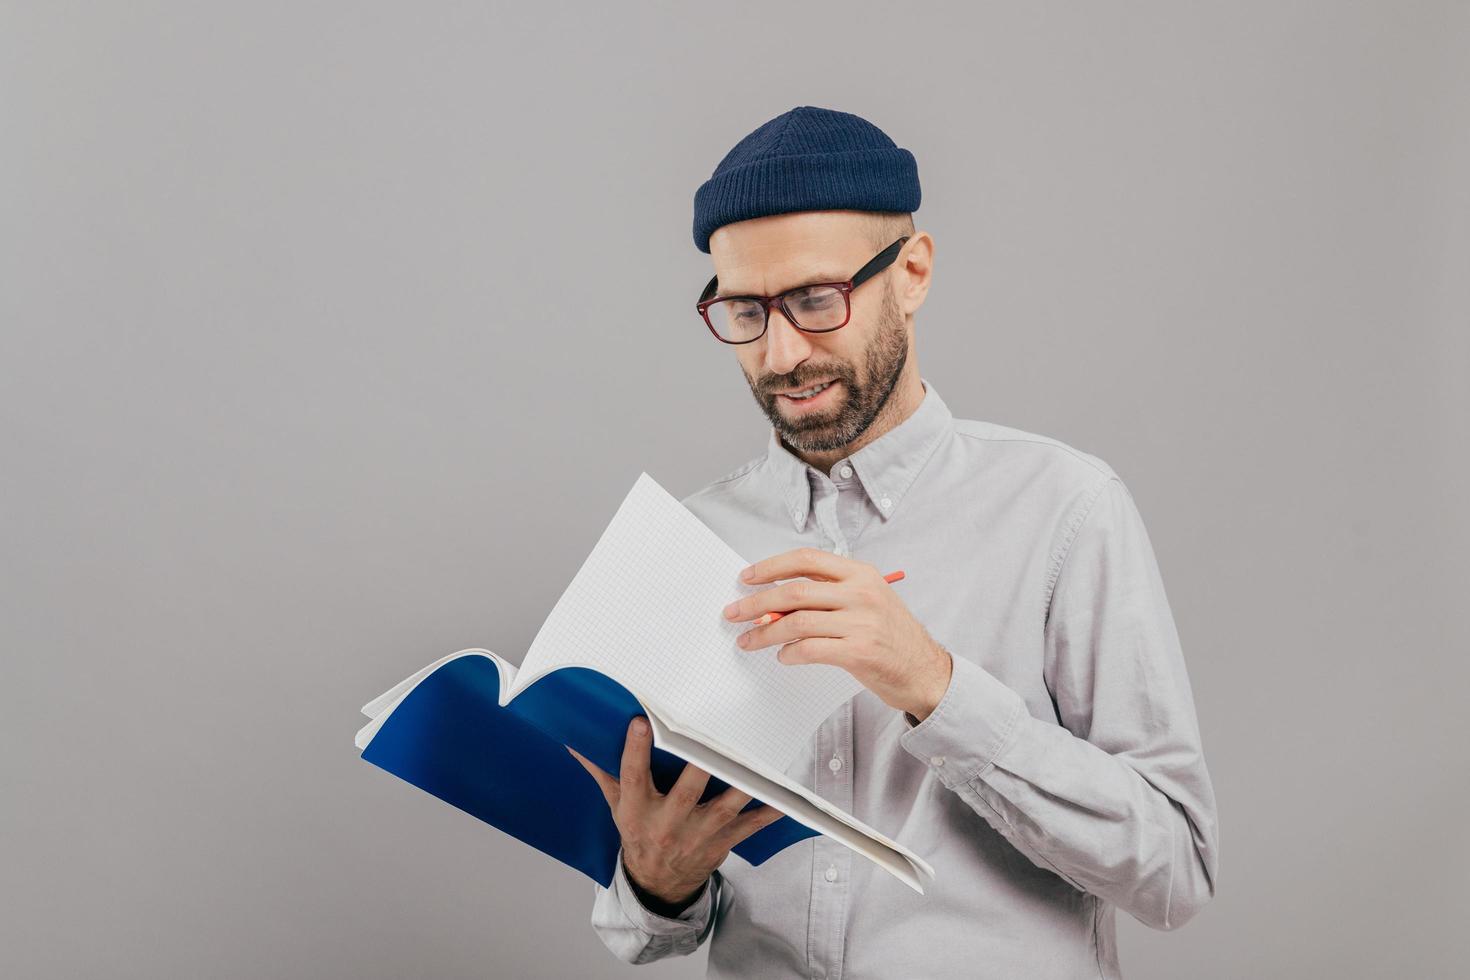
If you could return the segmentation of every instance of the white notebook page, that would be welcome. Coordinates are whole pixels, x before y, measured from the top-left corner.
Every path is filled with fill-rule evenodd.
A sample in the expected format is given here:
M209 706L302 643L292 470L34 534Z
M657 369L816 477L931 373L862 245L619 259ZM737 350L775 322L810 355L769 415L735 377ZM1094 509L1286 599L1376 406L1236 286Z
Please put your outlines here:
M668 713L676 724L706 734L729 748L784 771L826 717L863 688L847 671L825 664L782 665L776 658L779 646L746 652L734 641L753 624L725 621L721 610L731 601L774 585L747 586L738 580L739 571L750 564L646 473L641 474L597 543L535 637L516 677L516 691L557 665L579 665L597 668Z

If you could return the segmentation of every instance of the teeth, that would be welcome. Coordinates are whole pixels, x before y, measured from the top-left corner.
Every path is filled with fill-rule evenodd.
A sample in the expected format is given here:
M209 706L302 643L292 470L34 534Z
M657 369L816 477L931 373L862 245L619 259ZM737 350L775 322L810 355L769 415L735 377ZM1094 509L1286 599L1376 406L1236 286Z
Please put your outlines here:
M814 387L803 392L800 392L786 396L800 400L805 399L810 397L830 386L832 382L828 382Z

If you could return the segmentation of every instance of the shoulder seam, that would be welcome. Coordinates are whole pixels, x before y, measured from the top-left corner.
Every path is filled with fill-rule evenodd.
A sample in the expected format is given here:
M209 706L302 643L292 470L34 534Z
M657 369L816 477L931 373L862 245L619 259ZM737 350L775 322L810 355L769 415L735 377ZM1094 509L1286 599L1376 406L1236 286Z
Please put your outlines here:
M991 441L1022 442L1045 446L1066 452L1085 463L1093 469L1109 478L1113 478L1116 474L1100 466L1080 450L1059 441L1047 441L1042 439L998 436L988 436L966 431L956 425L955 430L956 434L980 441Z
M725 475L692 492L690 497L712 490L742 478L747 475L761 463L764 457L758 456L747 461Z
M1049 623L1052 599L1055 587L1077 536L1093 510L1097 501L1109 484L1115 482L1122 485L1121 477L1111 475L1097 483L1096 487L1089 491L1084 505L1077 508L1065 531L1065 539L1050 563L1042 600L1042 607L1044 611L1043 624Z

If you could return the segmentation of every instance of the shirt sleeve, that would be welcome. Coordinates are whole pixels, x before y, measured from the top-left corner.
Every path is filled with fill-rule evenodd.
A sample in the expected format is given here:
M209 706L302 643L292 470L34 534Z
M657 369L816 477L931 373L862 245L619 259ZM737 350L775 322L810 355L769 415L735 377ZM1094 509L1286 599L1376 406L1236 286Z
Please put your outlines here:
M698 899L676 917L670 918L651 911L641 903L626 874L620 848L611 887L605 888L599 883L594 883L595 897L592 913L592 925L601 940L619 959L632 964L644 964L670 956L689 955L707 939L714 921L720 889L727 886L718 870L714 871Z
M953 656L951 681L940 703L923 721L900 734L900 744L1035 864L1052 871L1079 889L1113 902L1153 929L1175 929L1191 918L1213 895L1219 857L1216 806L1178 636L1151 544L1131 494L1115 474L1080 503L1082 519L1062 559L1045 622L1045 671L1056 718L1034 718L1021 697L976 662Z

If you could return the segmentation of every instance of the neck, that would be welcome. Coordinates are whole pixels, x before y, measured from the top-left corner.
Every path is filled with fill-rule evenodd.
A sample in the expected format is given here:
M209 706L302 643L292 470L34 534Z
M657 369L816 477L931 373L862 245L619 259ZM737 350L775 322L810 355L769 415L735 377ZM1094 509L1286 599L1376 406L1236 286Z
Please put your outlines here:
M851 455L884 435L910 417L922 401L925 393L916 362L911 358L905 366L896 385L870 426L857 438L845 446L834 450L819 452L798 452L787 444L787 448L803 461L825 473L840 459Z

